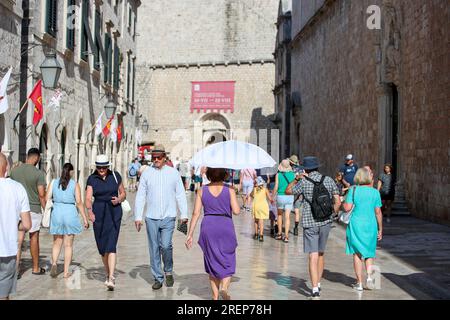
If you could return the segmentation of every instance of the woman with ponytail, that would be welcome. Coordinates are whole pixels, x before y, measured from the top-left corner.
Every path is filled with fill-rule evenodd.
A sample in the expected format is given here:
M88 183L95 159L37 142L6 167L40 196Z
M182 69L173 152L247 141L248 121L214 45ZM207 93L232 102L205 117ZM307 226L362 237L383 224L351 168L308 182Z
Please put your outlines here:
M61 177L52 181L47 190L47 201L53 199L53 207L50 222L50 228L49 233L53 235L52 264L50 275L55 278L57 275L57 263L63 243L64 245L64 278L70 277L69 269L72 258L74 236L82 232L82 227L78 216L77 207L81 215L84 222L84 227L87 229L89 225L81 195L81 190L79 184L72 179L74 169L72 164L66 163L63 167Z

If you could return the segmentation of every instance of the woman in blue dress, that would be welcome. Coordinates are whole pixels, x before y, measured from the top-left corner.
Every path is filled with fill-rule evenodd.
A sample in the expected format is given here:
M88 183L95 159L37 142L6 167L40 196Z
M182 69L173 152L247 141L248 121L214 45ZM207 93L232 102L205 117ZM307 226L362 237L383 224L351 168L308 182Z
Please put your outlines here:
M366 287L373 290L374 282L372 271L373 260L376 255L377 240L382 240L382 219L381 206L382 206L380 194L377 190L373 188L373 174L369 168L365 167L357 170L354 180L356 186L349 189L344 206L344 208L348 213L354 206L346 232L346 254L353 254L353 261L357 282L354 288L359 291L363 290L363 279L362 272L364 259L367 273L367 280Z
M110 291L114 290L115 286L115 280L114 273L116 265L116 252L122 217L122 211L121 204L126 198L126 194L120 174L117 172L109 170L110 164L107 155L98 155L96 161L96 171L87 179L86 194L86 206L88 210L90 220L93 222L94 233L98 251L101 256L105 268L106 276L105 284ZM94 196L94 202L91 201Z
M82 200L80 186L72 178L74 170L72 164L66 163L63 167L61 177L52 181L47 190L47 201L52 199L53 205L51 216L49 233L53 235L52 264L50 275L53 277L57 277L57 262L64 242L64 278L70 277L69 267L72 259L73 249L73 244L74 236L82 232L82 226L78 215L77 208L81 215L84 223L84 227L87 229L89 225Z

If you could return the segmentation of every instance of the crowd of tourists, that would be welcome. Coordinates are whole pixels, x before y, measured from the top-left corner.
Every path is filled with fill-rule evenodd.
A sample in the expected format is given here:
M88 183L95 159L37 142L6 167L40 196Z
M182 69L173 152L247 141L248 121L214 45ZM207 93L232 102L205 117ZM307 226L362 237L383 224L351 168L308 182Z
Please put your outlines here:
M198 243L204 254L204 266L210 282L212 298L229 300L231 277L236 273L236 249L238 244L232 217L244 212L251 212L254 224L254 239L263 243L265 222L270 219L270 234L274 239L289 244L291 213L295 215L292 234L298 237L300 224L302 229L304 252L309 255L309 268L313 299L320 296L326 246L332 223L340 213L351 213L346 232L346 253L353 256L356 281L354 288L359 291L374 288L373 265L378 241L382 239L382 207L386 209L388 222L394 194L393 167L387 163L377 180L369 166L358 168L351 154L345 157L345 162L337 171L334 179L319 172L321 165L317 157L306 157L300 162L297 156L282 160L275 172L264 173L255 169L231 170L221 168L193 167L186 161L169 162L164 146L157 144L151 154L151 163L140 163L136 158L128 168L128 192L137 190L134 211L135 229L140 232L144 224L147 235L151 270L154 279L153 290L159 290L165 283L168 288L174 286L173 265L173 235L175 228L186 231L185 248L192 249L197 224L202 216ZM117 247L124 205L127 195L121 175L113 170L109 158L105 155L96 156L95 170L88 178L84 191L74 179L74 167L69 162L64 165L60 175L47 185L44 173L36 168L40 160L40 150L33 148L28 151L26 162L9 167L6 157L0 153L0 254L0 299L6 299L15 292L17 280L21 278L21 253L25 235L29 233L33 275L44 275L48 271L39 265L39 234L47 213L51 212L48 232L53 236L50 277L58 277L57 261L64 245L64 278L69 278L74 238L92 224L98 251L105 269L105 288L114 291L116 283L115 275ZM195 201L191 220L189 222L186 193L195 191ZM363 272L364 264L367 273L365 285ZM84 204L81 193L85 192ZM242 197L240 207L238 196Z

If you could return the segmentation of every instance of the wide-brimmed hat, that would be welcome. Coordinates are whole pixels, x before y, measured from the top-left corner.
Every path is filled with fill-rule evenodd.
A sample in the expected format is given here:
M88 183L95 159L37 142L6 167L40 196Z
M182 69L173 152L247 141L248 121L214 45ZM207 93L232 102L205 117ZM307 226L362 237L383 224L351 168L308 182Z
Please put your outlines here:
M256 185L258 186L262 186L266 184L266 183L262 177L260 176L258 176L256 180Z
M305 170L310 170L319 168L321 165L317 157L309 156L304 158L303 159L302 166L303 166Z
M159 145L155 145L154 149L152 150L151 151L152 155L154 153L162 153L166 154L165 147L161 144L157 144Z
M289 162L294 165L298 165L299 163L298 157L296 155L292 155L289 159Z
M96 167L107 167L111 166L111 164L107 155L103 155L103 154L101 155L97 155L95 163Z
M278 171L283 172L288 172L293 171L292 168L288 159L284 159L280 164L278 167Z

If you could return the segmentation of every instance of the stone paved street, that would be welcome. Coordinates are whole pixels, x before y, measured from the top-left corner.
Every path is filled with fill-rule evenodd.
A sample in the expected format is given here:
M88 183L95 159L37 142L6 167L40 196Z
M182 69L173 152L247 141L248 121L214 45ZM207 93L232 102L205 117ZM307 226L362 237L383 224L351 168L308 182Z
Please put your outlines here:
M188 252L184 246L184 235L175 230L174 239L174 266L175 284L173 288L164 287L156 292L151 289L153 281L150 271L146 236L145 232L137 233L134 228L133 217L124 220L119 241L116 290L108 293L103 284L104 278L103 269L91 229L76 238L73 266L74 274L70 280L64 280L61 273L56 280L47 275L37 276L31 274L29 251L24 252L23 264L27 269L18 285L17 299L185 299L189 300L210 299L208 278L204 271L202 252L197 244ZM326 268L322 282L322 299L366 300L393 299L423 299L450 298L449 279L450 249L450 228L407 217L394 217L390 226L385 226L385 238L382 242L376 263L382 270L381 290L357 292L350 287L354 280L351 256L345 256L345 229L337 224L331 232L326 253ZM291 236L291 242L286 244L269 237L268 222L264 243L252 240L251 217L248 212L234 219L239 244L237 254L237 271L233 279L230 293L233 299L248 299L252 300L279 299L300 300L309 299L310 287L306 255L302 253L302 237ZM51 238L44 230L41 236L41 261L46 263L50 260ZM193 195L189 193L189 204L192 209ZM199 228L195 232L198 239Z

